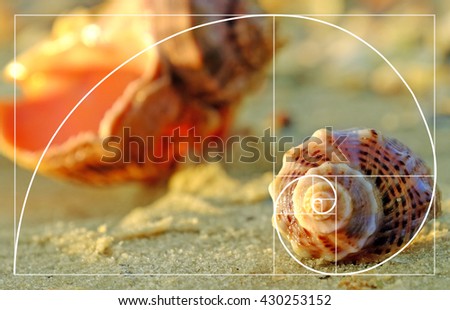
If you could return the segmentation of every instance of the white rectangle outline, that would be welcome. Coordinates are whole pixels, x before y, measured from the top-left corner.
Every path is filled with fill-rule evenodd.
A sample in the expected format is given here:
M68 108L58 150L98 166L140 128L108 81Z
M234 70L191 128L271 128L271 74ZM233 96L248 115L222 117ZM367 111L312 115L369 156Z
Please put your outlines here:
M199 273L185 274L163 273L125 274L117 273L109 274L105 273L85 274L60 273L56 274L46 273L42 274L30 273L26 273L20 274L13 270L13 276L74 276L78 277L105 276L137 276L180 277L219 277L228 276L232 277L255 276L268 276L272 277L281 276L285 277L298 276L321 276L316 273L303 273L287 274L275 273L276 269L276 256L275 249L276 231L272 227L273 233L272 252L273 268L272 273L254 274L205 274ZM436 148L436 14L290 14L299 16L318 17L368 17L372 16L377 17L433 17L433 142ZM16 63L17 55L17 17L49 17L72 16L149 16L165 17L188 16L222 17L231 16L244 16L250 14L14 14L14 63ZM14 142L13 159L14 163L13 176L14 184L13 188L14 194L13 209L14 207L13 218L14 223L13 234L13 247L17 237L17 162L16 139L16 115L17 85L15 76L13 85L14 93L13 99L14 103ZM433 273L406 274L388 273L384 274L374 273L366 273L354 274L354 276L436 276L436 220L433 224L434 233L433 238ZM275 133L275 109L276 101L275 84L276 86L275 72L276 68L275 59L276 46L275 41L275 16L268 14L268 16L272 16L273 22L272 30L273 32L273 42L272 83L273 133ZM275 174L275 161L273 164L273 176L277 175ZM273 155L275 153L275 144L272 148ZM436 211L434 207L434 221L436 218ZM339 274L333 274L329 276L343 276ZM437 163L434 169L437 176Z
M391 17L396 16L425 17L423 16L433 17L433 143L436 150L436 14L362 14L328 14L326 15L313 15L316 16L376 16L384 16ZM376 274L364 273L351 275L365 276L384 276L382 275L391 276L420 276L424 275L435 276L436 274L436 211L433 207L434 216L433 229L434 230L433 237L433 273L417 274ZM275 95L273 95L273 118L272 120L273 132L276 132L275 124ZM275 239L273 242L273 274L276 275L275 270L276 266L275 257L276 257L275 250ZM273 79L275 82L275 51L274 49L273 72ZM337 273L338 263L335 262L335 274L330 274L330 276L342 276ZM276 161L273 164L273 179L276 175ZM272 154L276 154L275 144L272 145ZM307 274L297 273L292 275L302 276ZM437 177L437 162L434 168L436 172L436 179ZM273 85L273 94L275 94L276 87ZM419 175L413 177L423 177L426 175ZM432 177L435 175L429 175L428 177ZM301 15L304 16L312 16L310 15ZM275 229L273 229L274 233L275 236ZM273 35L274 40L275 42L275 37Z

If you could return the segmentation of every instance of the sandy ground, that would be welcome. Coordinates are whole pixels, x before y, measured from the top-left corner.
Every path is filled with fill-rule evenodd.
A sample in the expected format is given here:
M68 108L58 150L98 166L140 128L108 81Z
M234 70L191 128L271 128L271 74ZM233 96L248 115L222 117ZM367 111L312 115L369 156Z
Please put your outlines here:
M273 176L272 164L263 160L250 164L240 163L236 160L241 153L235 149L233 163L190 166L176 173L166 186L147 186L135 184L104 188L96 188L60 181L38 176L33 185L26 208L20 234L16 270L17 274L13 276L14 206L13 164L8 160L0 157L1 180L0 255L0 288L5 289L450 289L449 258L450 240L448 232L450 221L450 123L448 103L443 99L436 120L436 148L438 159L438 183L442 193L443 213L438 219L427 224L413 244L391 261L371 272L353 276L324 276L310 272L291 259L274 233L271 222L272 204L267 188ZM433 159L430 144L422 121L410 96L373 56L352 57L359 53L348 39L329 35L320 27L315 31L296 34L291 24L283 34L292 41L280 51L276 61L276 132L278 136L294 136L297 143L317 129L329 125L336 128L373 127L390 136L397 137L432 165ZM233 127L233 133L243 135L253 134L260 136L265 128L272 126L272 74L269 73L265 86L246 100ZM426 121L433 126L432 90L430 71L405 70L406 75L423 106ZM19 216L31 173L17 168L17 216ZM327 272L353 272L369 267L362 265L325 265L308 260L309 265ZM391 55L401 68L424 50L404 49L398 59ZM319 59L312 65L296 56L301 51L307 51L310 59L319 50L329 62ZM321 33L330 54L319 46L307 45L309 37ZM335 41L349 48L341 53L332 53ZM281 121L287 115L291 125L281 128ZM432 58L423 56L423 67L429 66ZM426 73L430 79L417 78ZM277 155L278 169L281 151ZM355 31L362 28L355 23Z
M272 204L267 191L272 175L271 165L263 162L258 164L209 164L189 167L175 174L167 186L153 188L139 185L105 188L94 188L57 181L42 177L37 177L30 194L21 231L17 263L17 275L12 275L13 241L13 199L12 164L5 159L1 160L3 197L0 240L2 244L0 287L26 289L49 288L81 289L85 288L108 289L251 289L328 289L351 288L408 289L436 289L449 288L449 242L448 229L450 221L450 194L448 144L438 147L440 180L444 205L443 215L435 222L437 234L433 234L434 222L430 222L411 246L393 260L371 272L379 276L322 276L314 274L300 266L289 257L274 234L271 224ZM19 212L31 172L19 169L17 173L17 201ZM337 272L352 272L368 266L354 265L339 265ZM335 272L334 265L321 265L315 262L307 262L312 266L327 272ZM438 141L443 141L450 128L444 126L438 132ZM404 273L429 274L417 276L396 276ZM436 253L436 267L434 276L434 253Z

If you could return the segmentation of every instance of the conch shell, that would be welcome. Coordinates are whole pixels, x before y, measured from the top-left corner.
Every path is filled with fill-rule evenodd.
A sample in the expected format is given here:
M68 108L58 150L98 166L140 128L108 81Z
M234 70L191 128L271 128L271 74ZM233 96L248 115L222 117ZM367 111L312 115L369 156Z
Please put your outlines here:
M275 203L274 225L293 250L295 257L300 259L309 258L319 258L328 262L345 261L378 262L382 259L392 255L404 246L417 232L424 221L430 206L434 204L436 211L440 211L439 192L435 194L433 203L434 183L429 171L424 162L407 147L395 139L384 137L376 130L366 129L335 131L320 129L302 144L288 151L283 158L283 165L279 173L269 187L270 194Z
M192 130L197 137L215 136L219 138L226 134L237 106L244 95L261 80L263 68L272 57L271 18L245 18L204 27L177 36L140 55L124 65L91 92L66 121L54 138L40 164L38 172L95 184L105 184L124 181L155 182L166 179L178 165L177 159L185 157L195 146L190 139L187 146L175 147L165 142L164 137L171 137L176 130L182 137ZM12 158L16 147L17 163L27 168L34 169L55 131L83 96L113 70L136 54L167 36L208 21L224 19L219 15L260 13L258 7L250 1L238 1L228 0L209 3L201 0L177 1L139 1L130 2L116 1L101 10L102 15L93 17L79 16L59 17L54 24L51 37L18 57L17 62L9 65L6 70L7 77L15 79L22 92L15 109L11 102L0 104L0 142L3 153ZM104 143L109 143L120 151L121 158L111 158L111 153ZM110 13L126 13L131 12L155 16L102 16ZM132 142L134 137L140 137L145 142L152 140L143 147ZM150 152L156 158L166 155L167 160L157 161L148 160ZM173 17L155 15L159 13L186 14ZM213 13L216 17L204 17L205 13ZM117 136L121 142L108 140Z

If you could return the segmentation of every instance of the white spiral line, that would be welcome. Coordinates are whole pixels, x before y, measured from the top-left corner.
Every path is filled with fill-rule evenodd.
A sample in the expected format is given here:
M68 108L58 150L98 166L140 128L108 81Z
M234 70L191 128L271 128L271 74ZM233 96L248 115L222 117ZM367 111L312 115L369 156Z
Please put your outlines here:
M416 233L406 245L396 253L382 262L366 269L354 272L340 273L338 275L349 275L362 273L376 268L388 261L392 259L400 253L413 241L424 225L430 211L435 195L437 175L437 163L434 142L425 117L418 101L414 93L408 84L395 67L387 60L385 56L370 44L355 34L346 29L339 26L319 19L301 15L289 14L250 14L248 15L243 15L217 20L194 26L178 32L167 37L149 46L122 63L102 79L82 97L64 119L53 134L39 159L31 177L25 196L21 211L17 228L17 233L14 242L13 275L16 275L18 246L23 219L26 206L33 182L43 159L55 138L68 119L90 94L106 80L112 75L134 59L155 47L173 38L190 31L212 25L230 21L250 18L267 17L284 17L308 20L320 23L342 31L353 37L368 47L384 60L400 79L404 84L410 93L414 100L424 123L430 142L432 148L434 168L434 179L432 197L430 204L423 221ZM293 258L309 270L322 274L329 275L337 275L331 272L331 274L316 270L302 264L294 256ZM293 255L288 251L291 256Z

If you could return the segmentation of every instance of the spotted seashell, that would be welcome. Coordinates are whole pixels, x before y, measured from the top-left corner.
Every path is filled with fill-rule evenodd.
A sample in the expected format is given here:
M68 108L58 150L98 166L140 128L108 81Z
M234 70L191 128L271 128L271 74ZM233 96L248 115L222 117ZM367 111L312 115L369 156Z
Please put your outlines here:
M392 255L407 244L415 235L425 219L433 198L433 180L424 162L407 147L395 139L384 137L376 130L366 129L335 131L320 129L301 145L291 149L285 154L281 170L269 187L270 194L275 203L273 223L281 235L291 246L295 256L299 258L320 258L326 261L356 261L375 262ZM438 192L434 205L437 211L441 210Z

